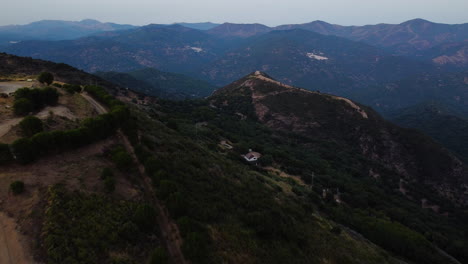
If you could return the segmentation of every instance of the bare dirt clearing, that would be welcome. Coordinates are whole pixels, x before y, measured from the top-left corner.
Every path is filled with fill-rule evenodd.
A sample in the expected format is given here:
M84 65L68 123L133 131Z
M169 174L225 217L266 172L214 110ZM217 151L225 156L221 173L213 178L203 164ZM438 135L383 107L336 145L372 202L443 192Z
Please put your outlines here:
M45 108L41 111L35 115L37 117L41 119L47 118L50 114L56 115L58 116L62 116L72 120L76 119L76 116L72 113L68 107L62 105L51 107L49 106Z
M0 82L0 93L11 93L16 91L17 89L25 87L31 87L34 83L35 82L19 81L8 81L6 82Z

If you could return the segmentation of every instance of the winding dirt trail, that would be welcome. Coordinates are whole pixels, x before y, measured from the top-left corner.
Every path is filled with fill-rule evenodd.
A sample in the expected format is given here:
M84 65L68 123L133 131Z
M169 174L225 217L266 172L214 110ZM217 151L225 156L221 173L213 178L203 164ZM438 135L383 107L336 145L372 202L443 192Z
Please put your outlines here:
M157 213L157 220L163 239L165 242L168 252L171 257L172 263L177 264L186 264L191 263L186 260L181 250L183 241L178 228L174 221L170 217L168 211L154 193L154 189L151 182L151 179L146 175L144 167L138 160L135 154L133 147L126 136L121 132L119 130L118 135L122 142L123 142L126 149L137 163L138 169L143 177L143 186L153 203L156 207Z
M182 241L183 241L178 228L174 221L171 219L167 210L159 199L157 198L150 178L146 175L144 166L141 164L136 156L134 149L127 137L120 131L118 131L117 135L128 152L129 152L136 163L143 180L142 184L145 191L149 196L148 198L152 201L156 208L157 212L157 223L161 232L162 237L173 264L190 264L189 260L186 260L182 252ZM82 93L81 95L94 107L99 114L107 113L109 111L88 94Z
M81 96L85 98L95 109L98 113L99 114L103 114L108 112L108 110L93 98L88 94L89 93L84 92L80 94L82 95Z

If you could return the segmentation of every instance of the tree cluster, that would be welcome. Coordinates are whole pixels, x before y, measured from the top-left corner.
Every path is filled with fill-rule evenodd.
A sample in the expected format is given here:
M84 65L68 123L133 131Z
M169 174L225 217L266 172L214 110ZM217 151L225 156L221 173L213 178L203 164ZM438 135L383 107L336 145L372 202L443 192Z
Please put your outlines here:
M14 113L17 115L26 115L32 112L38 111L44 107L50 105L56 105L58 101L59 95L58 91L54 88L50 87L44 87L46 88L36 89L24 88L18 89L15 93L15 99L13 107Z

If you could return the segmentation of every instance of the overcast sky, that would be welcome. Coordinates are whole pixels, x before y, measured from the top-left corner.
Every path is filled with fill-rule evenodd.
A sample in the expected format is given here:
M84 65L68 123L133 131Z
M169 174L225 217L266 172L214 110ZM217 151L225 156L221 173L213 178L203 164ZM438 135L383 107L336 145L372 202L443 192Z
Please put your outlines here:
M143 25L151 23L200 22L209 21L219 23L225 22L244 23L262 23L270 26L282 24L297 23L303 23L318 20L344 25L358 25L382 23L398 23L415 18L421 18L442 23L468 23L468 0L323 0L319 1L311 0L216 0L54 0L6 0L2 3L0 19L0 25L15 24L24 24L45 19L70 20L80 20L88 18L96 19L105 22L112 22L139 25Z

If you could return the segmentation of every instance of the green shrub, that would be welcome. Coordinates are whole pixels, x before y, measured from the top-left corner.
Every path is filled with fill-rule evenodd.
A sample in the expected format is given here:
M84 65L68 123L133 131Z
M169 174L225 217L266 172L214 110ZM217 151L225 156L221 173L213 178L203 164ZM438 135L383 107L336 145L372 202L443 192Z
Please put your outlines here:
M28 99L24 98L21 98L14 101L13 110L16 116L17 115L26 115L33 111L34 111L34 106L32 102Z
M46 105L56 105L58 101L59 95L57 88L47 87L46 88L38 89L22 88L17 90L15 93L14 112L18 115L24 115L30 112L34 111L38 111Z
M177 221L177 225L182 236L185 237L190 233L193 232L204 232L205 230L202 224L192 219L187 216L182 216L184 217L180 217Z
M124 104L123 103L113 97L109 94L107 92L103 87L89 85L84 87L84 91L88 92L90 94L98 101L102 103L111 109L117 106L121 106Z
M10 184L10 189L13 193L14 194L16 195L22 193L24 190L24 183L21 181L15 181Z
M137 206L136 202L112 199L104 195L94 194L86 194L79 192L68 192L63 185L55 185L49 188L41 236L46 256L46 263L52 264L73 263L85 263L89 264L108 263L141 263L136 261L137 256L129 254L123 258L119 258L120 262L115 262L112 252L127 252L130 243L134 243L134 238L140 238L140 233L130 221ZM138 245L145 249L147 238L138 239ZM130 241L126 239L133 230ZM123 226L128 230L122 230ZM124 259L129 261L122 262Z
M115 186L116 182L115 177L108 177L104 179L104 182L105 190L110 193L111 191L112 193L115 189Z
M159 186L158 190L158 194L159 198L163 200L167 200L171 194L177 192L177 185L175 182L168 180L161 180Z
M34 116L26 116L19 124L23 135L27 137L30 137L38 133L43 131L43 125L42 121L38 118Z
M104 168L101 173L101 177L100 175L101 180L103 180L105 189L109 193L114 191L115 189L115 185L116 181L113 173L111 169L109 168Z
M167 253L165 249L158 247L160 248L157 248L152 252L150 257L149 264L165 264L169 263L169 258Z
M41 96L41 103L45 105L56 105L58 102L59 94L56 88L48 87L46 87L40 90Z
M5 164L7 164L13 161L14 160L8 144L1 144L0 142L0 165Z
M153 231L156 224L156 215L157 215L156 211L151 205L147 204L142 204L137 207L137 208L133 217L133 223L134 221L141 231L146 232L151 232Z
M268 166L272 165L273 161L273 157L270 155L268 154L263 156L259 159L259 163L263 166Z
M113 177L114 175L111 169L109 168L104 168L101 173L101 174L100 178L103 180L107 178L108 177Z
M139 229L137 225L134 223L129 221L121 226L118 231L119 236L128 241L134 242L138 240Z
M184 240L182 247L183 252L185 256L186 256L195 263L203 263L207 259L208 251L208 240L206 236L201 233L197 232L190 232Z
M38 153L37 149L35 145L30 139L26 138L22 138L13 142L11 146L13 153L16 157L19 162L24 164L32 161L36 158Z
M125 170L129 170L133 165L133 159L131 155L127 152L125 150L121 150L114 153L113 153L111 158L118 168L125 171Z
M186 196L182 193L180 192L175 192L169 196L166 202L166 205L171 215L172 216L176 218L186 215L189 206L188 205L188 200Z
M43 83L49 85L54 81L54 75L49 72L41 72L37 79L40 83Z
M333 226L331 230L329 231L337 235L339 235L343 232L342 231L341 227L337 226Z
M81 87L80 85L72 84L64 84L63 87L67 93L72 94L81 92Z

